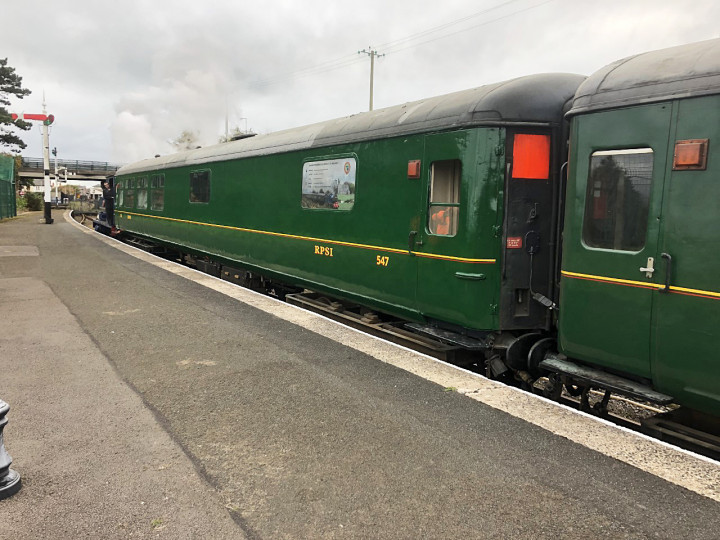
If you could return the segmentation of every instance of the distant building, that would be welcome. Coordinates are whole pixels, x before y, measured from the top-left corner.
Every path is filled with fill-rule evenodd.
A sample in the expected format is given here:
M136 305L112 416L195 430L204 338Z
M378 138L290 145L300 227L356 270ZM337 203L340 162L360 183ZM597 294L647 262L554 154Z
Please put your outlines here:
M103 192L101 185L97 184L88 188L82 188L86 191L86 195L89 199L96 200L102 198Z
M28 192L33 193L40 193L40 194L44 193L44 180L42 179L35 179L32 184L27 189Z

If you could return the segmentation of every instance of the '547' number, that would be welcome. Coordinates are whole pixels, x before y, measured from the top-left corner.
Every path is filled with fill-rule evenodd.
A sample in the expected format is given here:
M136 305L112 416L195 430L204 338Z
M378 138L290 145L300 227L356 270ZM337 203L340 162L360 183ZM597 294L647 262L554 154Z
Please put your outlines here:
M389 264L389 257L387 256L377 256L376 259L376 264L380 266L385 266L386 268Z

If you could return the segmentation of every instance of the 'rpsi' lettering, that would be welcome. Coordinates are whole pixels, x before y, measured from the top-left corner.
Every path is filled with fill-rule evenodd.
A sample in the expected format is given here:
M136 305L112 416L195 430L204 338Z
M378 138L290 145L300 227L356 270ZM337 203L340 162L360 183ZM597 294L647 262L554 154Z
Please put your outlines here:
M321 255L329 257L333 257L333 248L327 248L329 247L315 245L314 248L314 253L317 255Z

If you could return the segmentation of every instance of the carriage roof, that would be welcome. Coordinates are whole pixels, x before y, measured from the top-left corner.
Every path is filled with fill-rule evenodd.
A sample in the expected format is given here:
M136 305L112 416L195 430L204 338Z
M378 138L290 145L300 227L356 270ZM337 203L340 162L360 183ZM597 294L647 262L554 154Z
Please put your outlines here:
M120 168L118 175L220 161L385 138L483 125L525 124L536 125L559 124L565 106L584 77L570 74L538 74L453 93L310 125L145 160Z
M640 54L622 59L606 66L589 77L578 89L569 115L680 98L695 97L720 93L720 39L704 41Z

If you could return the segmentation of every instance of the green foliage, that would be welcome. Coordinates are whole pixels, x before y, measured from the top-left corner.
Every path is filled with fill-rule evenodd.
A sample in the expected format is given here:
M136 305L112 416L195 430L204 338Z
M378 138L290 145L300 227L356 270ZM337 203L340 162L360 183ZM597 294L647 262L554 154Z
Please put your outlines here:
M16 208L17 212L26 211L27 211L27 200L25 196L20 196L16 194Z
M30 130L31 124L20 119L13 121L10 113L7 108L10 104L9 96L13 95L20 100L31 93L28 89L22 88L22 79L19 75L15 73L15 69L7 65L7 58L0 60L0 146L4 146L8 147L12 150L18 152L26 147L26 144L14 133L7 128L12 126L21 130Z
M43 210L44 206L44 199L40 194L27 192L24 197L20 198L17 207L19 211L21 207L28 211L38 211Z
M171 141L172 145L176 148L176 151L181 151L194 149L198 147L198 137L196 133L191 131L185 130L175 139Z

